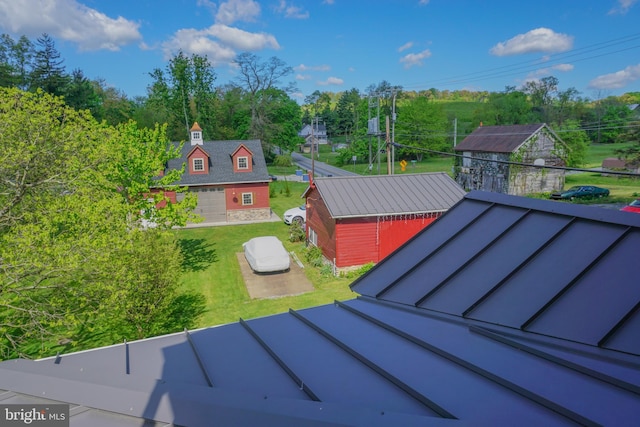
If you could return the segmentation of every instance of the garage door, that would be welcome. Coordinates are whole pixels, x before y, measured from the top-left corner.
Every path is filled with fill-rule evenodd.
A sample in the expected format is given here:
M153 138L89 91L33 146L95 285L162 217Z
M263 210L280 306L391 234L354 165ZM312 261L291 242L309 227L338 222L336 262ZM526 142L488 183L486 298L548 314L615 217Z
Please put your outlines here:
M192 188L191 191L197 194L198 198L198 204L194 211L194 212L203 217L203 222L226 222L226 205L224 188L218 187L216 188Z

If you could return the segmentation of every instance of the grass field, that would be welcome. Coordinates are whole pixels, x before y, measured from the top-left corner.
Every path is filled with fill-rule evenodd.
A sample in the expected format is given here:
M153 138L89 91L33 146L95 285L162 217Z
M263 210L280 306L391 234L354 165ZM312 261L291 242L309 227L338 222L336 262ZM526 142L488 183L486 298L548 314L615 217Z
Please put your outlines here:
M319 269L306 266L305 273L316 288L313 292L297 296L258 300L250 299L242 278L236 254L242 251L242 244L254 236L275 235L284 243L286 249L295 253L305 265L305 243L289 243L289 227L282 222L253 224L182 229L175 231L184 249L188 248L185 265L188 266L182 274L182 286L184 290L200 292L206 297L207 309L198 324L203 327L237 321L240 317L248 319L286 311L290 308L298 309L330 303L336 300L346 300L356 296L348 289L352 279L340 278L321 274ZM303 183L278 181L270 184L273 188L271 202L273 211L281 218L284 211L303 202L300 197L307 185Z

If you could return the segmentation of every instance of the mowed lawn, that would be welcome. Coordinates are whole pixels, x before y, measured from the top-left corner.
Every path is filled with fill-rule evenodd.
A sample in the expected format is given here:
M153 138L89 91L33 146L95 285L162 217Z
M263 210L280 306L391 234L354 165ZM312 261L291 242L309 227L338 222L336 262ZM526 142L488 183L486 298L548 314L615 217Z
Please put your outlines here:
M289 242L289 226L281 222L262 223L181 229L176 231L185 255L185 261L181 279L183 290L201 292L205 296L207 309L198 323L202 327L235 322L240 318L247 319L285 312L290 308L299 309L330 303L337 299L342 301L356 297L349 287L353 279L339 278L321 274L319 269L308 266L303 255L307 247L302 242L293 243ZM305 273L315 287L315 291L296 296L257 300L250 299L242 277L236 253L242 253L242 244L253 237L274 235L282 241L288 251L293 251L305 266ZM304 202L300 197L306 187L305 183L293 183L273 182L271 205L273 210L281 219L284 211ZM286 185L290 189L288 194L284 189Z

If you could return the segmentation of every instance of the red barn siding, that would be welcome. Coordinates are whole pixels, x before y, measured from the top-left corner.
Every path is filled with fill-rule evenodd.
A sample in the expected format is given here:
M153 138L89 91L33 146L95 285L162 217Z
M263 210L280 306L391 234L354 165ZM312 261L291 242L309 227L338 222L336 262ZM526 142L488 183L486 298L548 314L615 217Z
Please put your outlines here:
M308 238L309 229L313 229L317 236L317 245L322 251L325 258L332 261L336 256L336 245L335 241L336 225L325 204L315 189L312 189L307 198L306 218L307 238Z
M370 262L377 262L378 252L378 245L376 229L376 218L355 218L338 220L336 224L336 252L335 263L338 268L366 264Z
M424 228L433 222L439 214L430 215L426 214L421 216L409 215L407 219L402 216L386 217L380 217L378 223L378 233L380 237L380 242L377 262L381 260L387 256Z

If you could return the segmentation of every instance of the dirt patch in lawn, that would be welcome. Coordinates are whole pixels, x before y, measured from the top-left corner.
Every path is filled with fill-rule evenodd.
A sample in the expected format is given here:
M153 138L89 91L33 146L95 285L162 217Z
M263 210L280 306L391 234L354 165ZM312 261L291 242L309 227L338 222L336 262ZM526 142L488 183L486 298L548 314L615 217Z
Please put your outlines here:
M250 267L243 253L237 253L237 257L245 284L249 294L252 299L274 298L301 294L315 290L312 284L307 278L303 269L292 259L290 263L290 270L286 272L272 273L255 273Z

